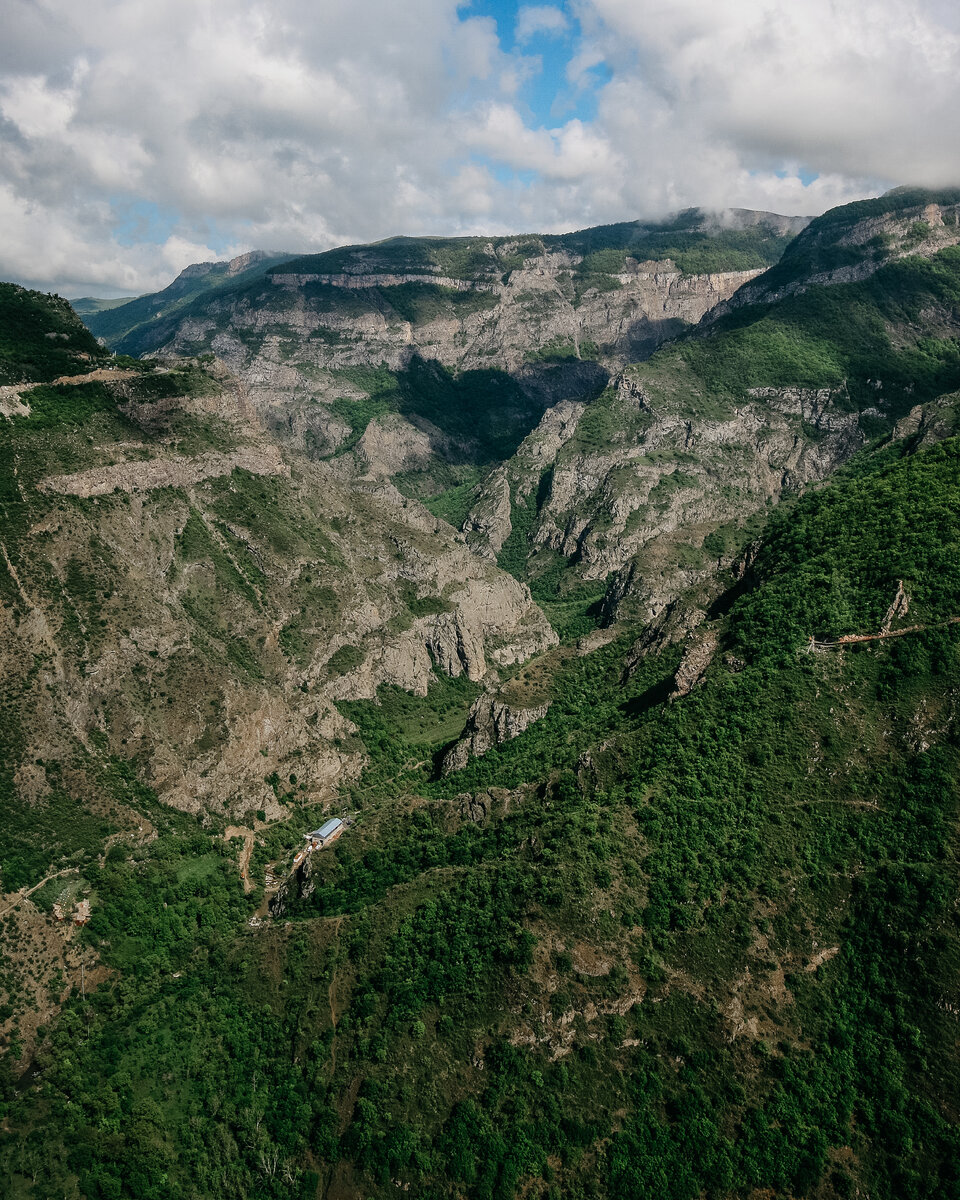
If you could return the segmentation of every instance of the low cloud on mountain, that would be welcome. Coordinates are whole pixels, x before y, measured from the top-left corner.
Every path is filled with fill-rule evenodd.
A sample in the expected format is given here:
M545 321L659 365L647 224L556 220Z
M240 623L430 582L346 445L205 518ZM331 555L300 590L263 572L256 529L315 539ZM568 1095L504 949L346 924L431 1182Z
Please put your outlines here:
M280 0L268 6L237 0L202 6L178 0L137 3L10 0L0 58L0 276L66 291L140 291L161 285L188 262L230 255L253 246L299 250L394 234L559 229L657 214L690 205L759 207L806 214L902 182L937 184L960 178L960 25L954 7L940 0L867 0L856 8L823 1L743 0L734 6L698 0L574 0L565 6L419 0L410 3Z

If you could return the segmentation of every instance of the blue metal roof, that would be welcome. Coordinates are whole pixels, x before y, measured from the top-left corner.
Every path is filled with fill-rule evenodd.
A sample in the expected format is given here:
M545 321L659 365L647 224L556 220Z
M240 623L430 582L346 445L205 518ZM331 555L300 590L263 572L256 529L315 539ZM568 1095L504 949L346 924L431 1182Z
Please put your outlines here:
M328 837L338 829L343 823L340 818L331 818L309 836L324 839Z

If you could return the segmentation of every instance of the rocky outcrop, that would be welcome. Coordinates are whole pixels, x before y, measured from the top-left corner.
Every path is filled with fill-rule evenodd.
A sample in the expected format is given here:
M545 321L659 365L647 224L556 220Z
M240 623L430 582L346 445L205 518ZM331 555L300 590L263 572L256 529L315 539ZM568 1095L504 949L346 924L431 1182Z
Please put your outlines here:
M470 543L482 553L495 558L511 534L512 505L510 479L506 467L495 468L485 481L478 498L463 524L463 531Z
M225 297L212 297L208 308L181 321L165 345L166 351L182 354L209 347L243 377L252 394L269 406L267 391L287 393L288 401L298 394L318 395L316 372L364 367L380 361L393 370L403 367L413 351L457 370L496 368L520 373L532 362L549 360L550 355L579 359L599 355L601 362L624 363L648 355L657 345L693 323L760 272L738 271L686 276L670 262L629 262L626 271L608 277L607 290L589 289L577 296L569 278L578 261L566 253L546 253L528 260L506 278L471 280L410 275L350 275L323 277L277 274L254 303L233 304ZM414 322L391 305L389 288L402 282L408 286L428 283L462 293L482 291L484 302L460 315L456 308ZM344 303L317 302L310 288L317 283L345 292Z
M512 529L513 498L528 502L544 475L553 465L561 448L572 438L586 406L584 402L565 400L557 403L547 411L534 431L526 437L511 460L490 473L480 489L476 500L462 527L469 543L476 552L496 557L509 537Z
M673 700L687 696L704 678L707 670L715 655L718 644L718 634L716 629L709 627L698 632L690 641L686 647L674 678L674 689L669 697Z
M317 886L314 878L315 854L306 854L300 864L291 871L279 886L269 903L269 913L275 918L281 918L286 912L290 905L308 899Z
M362 290L396 286L412 283L423 283L459 291L468 291L478 288L488 288L494 286L494 280L457 278L428 273L372 273L359 271L336 273L269 273L267 277L275 286L291 289L299 288L312 282L332 287L355 290Z
M135 460L87 470L71 474L48 477L39 484L41 490L86 498L104 495L117 491L125 492L146 491L155 489L188 487L207 479L225 476L238 469L263 476L289 474L289 469L278 447L269 445L244 447L228 453L213 453L191 457L158 457L147 460Z
M0 386L0 416L8 417L23 416L29 416L31 409L22 399L22 393L35 385L29 384L9 385Z
M259 426L246 389L214 362L216 388L209 381L193 396L132 400L119 372L107 382L127 420L122 441L105 434L97 444L78 431L68 456L80 469L39 480L25 472L20 486L29 523L12 539L0 532L0 579L7 579L0 616L0 669L24 708L23 726L48 758L69 757L76 746L144 764L140 774L164 802L187 811L239 816L252 807L280 815L291 801L325 802L361 771L365 750L334 701L375 697L379 685L391 682L423 696L439 671L480 681L555 644L558 638L522 583L475 555L450 527L398 492L384 475L416 458L433 432L387 414L379 420L356 460L366 468L342 472L338 461L312 462ZM186 435L226 447L193 456L170 452ZM29 784L41 801L50 787L41 771Z
M537 706L521 708L512 707L501 700L493 692L486 692L476 700L471 708L463 735L444 755L441 764L441 772L445 775L465 767L472 757L479 757L494 747L518 736L533 724L546 716L550 706L549 701Z
M906 207L896 202L896 193L889 196L890 211L860 215L864 206L857 204L834 210L811 223L788 249L781 263L740 289L735 296L724 299L704 316L704 323L709 324L731 311L751 304L769 304L812 287L856 282L868 278L888 263L912 255L930 256L948 247L960 244L960 204L954 200L935 201L930 198Z
M912 439L914 449L920 449L955 435L960 425L960 393L951 393L926 404L914 406L907 415L897 422L891 436L894 441L908 439Z
M369 423L357 444L354 452L362 473L382 477L389 477L404 471L428 469L436 461L438 456L449 452L450 440L435 426L421 419L415 424L398 413L387 413Z
M824 478L874 436L877 423L886 419L880 409L853 412L843 389L758 388L746 401L725 408L699 403L700 381L677 363L657 372L644 366L624 371L605 395L591 405L569 403L549 411L511 459L490 476L464 526L469 542L480 552L498 550L509 531L507 501L525 498L534 509L530 540L534 554L541 547L573 560L585 579L610 581L607 609L609 620L626 611L646 622L654 620L682 594L731 564L733 552L712 548L711 535L720 528L742 525L747 517L788 493Z
M558 643L557 635L532 600L528 587L460 548L442 557L437 564L441 573L419 584L427 593L441 594L449 610L412 619L404 631L391 634L380 623L358 643L364 659L353 671L326 684L326 691L335 699L373 699L380 684L392 684L418 695L426 695L435 667L453 678L463 675L475 682L483 681L491 670L516 664Z

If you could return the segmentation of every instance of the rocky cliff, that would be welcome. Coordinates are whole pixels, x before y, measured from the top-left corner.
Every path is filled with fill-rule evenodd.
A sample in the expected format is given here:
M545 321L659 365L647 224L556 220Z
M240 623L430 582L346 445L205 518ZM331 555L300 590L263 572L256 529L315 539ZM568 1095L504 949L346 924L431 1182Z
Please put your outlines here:
M960 188L929 192L913 189L897 189L875 200L857 202L835 209L813 221L786 250L780 262L716 306L708 319L708 324L742 307L757 304L769 304L812 287L858 282L870 277L887 264L910 256L929 257L960 242Z
M279 803L323 801L359 772L363 749L334 702L371 696L386 682L424 695L436 673L478 681L557 642L526 586L475 556L449 526L384 482L365 482L281 446L258 424L245 387L220 368L212 374L182 364L154 371L88 372L47 387L23 382L0 420L4 520L0 534L0 586L3 596L0 666L16 716L3 757L12 783L35 804L56 789L59 769L85 762L92 790L102 758L133 763L165 802L197 813L279 811Z
M443 774L448 774L465 767L471 757L481 756L493 747L517 737L533 724L545 716L550 706L548 701L537 705L521 707L512 706L492 692L486 692L479 697L470 710L462 737L443 756L441 770Z
M664 340L693 325L776 259L805 220L739 210L716 217L693 209L662 225L628 223L565 235L448 239L399 239L278 262L276 256L199 268L197 281L182 275L168 292L87 317L92 329L118 350L189 355L213 353L241 379L264 422L317 458L345 452L383 408L421 417L420 432L432 436L420 381L407 379L412 359L436 364L453 375L483 376L488 409L498 382L512 381L514 397L500 409L497 425L518 442L547 407L563 399L589 399L599 391L611 369L647 356ZM446 458L490 458L485 445L478 449L469 422L452 431L440 419L441 432L458 436L441 447ZM401 396L390 394L399 377Z

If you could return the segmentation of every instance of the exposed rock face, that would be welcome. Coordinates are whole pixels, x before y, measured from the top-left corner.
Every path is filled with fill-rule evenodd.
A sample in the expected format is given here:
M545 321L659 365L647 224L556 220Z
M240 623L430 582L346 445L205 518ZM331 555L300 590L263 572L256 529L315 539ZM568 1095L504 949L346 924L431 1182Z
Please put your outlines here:
M29 406L21 400L22 391L29 390L30 384L23 385L8 385L0 386L0 416L8 417L15 416L27 416L30 412Z
M930 445L947 437L955 435L960 424L960 393L954 392L941 397L927 404L914 406L907 415L897 422L892 433L892 440L913 439L916 449Z
M686 590L707 579L731 560L703 540L719 527L740 522L782 496L826 476L868 442L880 411L852 412L843 390L760 389L748 401L725 408L698 404L701 385L679 362L651 371L652 366L624 371L603 399L589 406L573 403L551 410L514 456L490 476L463 528L475 550L497 552L510 532L507 500L535 505L531 543L573 559L586 579L611 579L607 615L613 620L629 596L632 614L652 621Z
M756 270L687 275L670 260L640 261L628 257L621 272L602 276L602 290L574 282L582 256L541 247L508 272L456 277L439 273L372 271L363 256L342 272L265 275L261 292L238 299L213 293L203 306L195 302L188 316L157 321L154 348L179 355L213 351L243 383L262 420L282 437L292 438L315 457L334 453L348 435L341 402L365 398L350 375L378 363L393 371L403 371L415 353L457 372L494 369L512 374L527 394L546 405L595 394L610 368L648 356L663 341L700 320L704 314L758 274ZM357 450L360 460L387 473L394 463L417 464L429 448L438 451L436 432L424 426L421 437L382 423ZM408 310L409 289L433 288L431 305L412 313ZM459 296L463 302L451 306L446 296ZM562 359L562 369L545 367Z
M315 890L316 884L314 877L314 853L306 855L300 864L282 882L269 903L269 912L276 918L282 917L291 902L307 899Z
M466 766L471 757L481 756L493 747L514 738L546 715L550 706L548 702L530 708L514 708L499 700L494 693L486 692L477 699L471 709L463 736L444 756L441 766L442 774L448 774Z
M289 467L283 460L278 446L263 445L256 447L246 447L227 454L206 454L193 457L159 457L144 461L132 461L70 474L48 477L39 485L43 490L86 498L103 495L117 491L130 492L172 487L176 488L189 487L206 479L226 476L238 469L257 475L272 475L289 474Z
M427 469L435 460L438 453L446 450L450 442L441 431L427 422L421 421L417 426L398 413L388 413L370 422L356 446L355 452L361 471L371 476L389 477L402 471Z
M484 565L462 548L440 561L441 574L430 579L427 591L439 590L445 597L450 611L417 618L402 632L390 636L379 624L368 629L363 637L364 661L353 671L329 683L326 690L335 699L373 699L380 684L393 684L418 695L426 695L434 665L451 677L465 676L475 682L483 681L491 667L512 665L558 643L557 636L530 596L529 589L496 568Z
M507 467L500 467L495 469L485 481L481 493L463 524L463 531L472 545L493 558L497 555L510 535L512 508L510 479Z
M674 688L670 698L679 699L689 694L702 680L716 652L718 643L717 630L708 627L695 635L687 646L675 675Z
M803 231L777 267L741 288L735 297L725 298L705 316L705 323L710 323L728 312L746 305L774 302L812 286L855 282L868 278L887 263L911 255L930 256L948 247L960 244L960 203L923 202L916 205L876 215L858 216L859 205L849 206L851 215L845 225L837 223L846 210L841 208L812 223Z
M151 404L129 401L120 378L110 383L130 424L117 424L117 440L92 443L81 433L70 456L82 469L43 478L32 464L19 477L28 521L0 532L0 673L20 700L29 737L22 766L38 758L71 760L77 746L142 763L141 774L165 802L188 811L240 814L252 808L276 810L279 800L326 801L362 769L363 751L334 701L374 697L380 683L395 683L423 696L438 670L479 680L558 641L526 586L471 552L459 536L373 471L375 456L390 457L391 442L368 437L369 474L305 459L258 427L243 388L220 373L223 390ZM192 434L199 428L225 448L192 455L167 451L183 428ZM421 432L399 420L403 461L415 452ZM50 791L49 778L35 768L27 783L40 800Z
M558 403L546 412L535 430L528 435L509 462L497 468L487 477L463 526L467 540L476 551L496 556L512 532L513 499L527 501L545 471L552 467L560 450L573 435L586 407L586 403L567 400Z
M897 591L881 625L881 632L885 633L890 631L894 621L906 617L909 611L910 603L909 597L905 591L902 580L898 582Z
M693 603L685 604L680 601L674 601L646 626L625 660L625 678L629 678L643 659L652 654L658 654L671 645L689 638L706 618L706 611Z
M477 281L397 276L351 276L329 286L362 294L354 303L318 306L309 285L319 281L295 275L271 275L255 305L231 306L227 300L211 299L209 313L185 319L172 333L165 349L178 354L195 352L200 345L215 351L258 394L265 383L275 389L316 392L316 371L361 367L381 361L393 370L404 366L413 350L458 370L490 367L517 372L536 359L542 347L556 345L559 352L580 358L587 342L592 353L620 362L636 360L688 325L697 323L705 313L761 272L737 271L685 276L670 262L628 262L628 270L610 278L615 287L601 293L590 289L576 298L569 278L578 261L567 254L545 253L512 272L506 282L496 279ZM483 292L484 306L460 316L452 312L414 323L389 306L389 288L412 282L425 282L453 290ZM282 348L297 343L296 363ZM249 348L260 343L252 358ZM381 299L378 288L388 289Z

